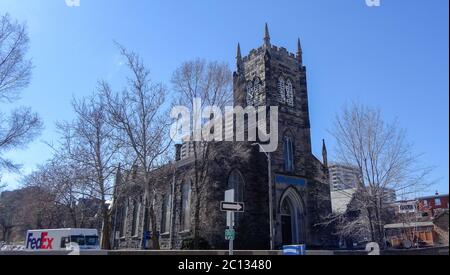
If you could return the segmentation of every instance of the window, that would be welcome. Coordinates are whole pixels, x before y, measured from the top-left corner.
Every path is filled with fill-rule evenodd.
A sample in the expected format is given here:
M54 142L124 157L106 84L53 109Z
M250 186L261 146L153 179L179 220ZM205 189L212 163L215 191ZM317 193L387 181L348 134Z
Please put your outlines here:
M181 231L185 231L190 230L191 222L191 186L190 182L187 182L182 184L182 190L181 207L182 210L181 215Z
M415 206L412 204L402 204L404 205L400 205L400 207L399 207L401 212L414 212L415 210Z
M288 106L293 107L294 105L294 94L292 82L289 79L286 84L286 102Z
M165 234L170 233L170 229L171 211L171 204L172 196L170 195L165 195L163 199L162 219L161 224L161 232Z
M99 245L99 237L97 236L85 236L86 245L91 246L95 246Z
M233 170L229 177L228 182L228 189L233 189L235 190L234 199L238 202L244 202L244 182L242 177L239 171L237 170Z
M252 82L248 82L247 87L247 95L246 99L248 107L249 106L258 106L262 104L263 103L264 95L261 81L258 77Z
M428 207L428 200L424 200L423 203L424 206L427 207Z
M252 82L248 82L247 85L247 104L248 106L252 106L254 102L254 93L253 84Z
M294 169L294 151L292 138L288 136L285 136L284 139L284 155L285 171L288 172L292 172Z
M441 199L440 198L436 198L435 201L435 206L441 206Z
M285 104L286 102L285 86L285 82L283 77L280 77L278 83L278 93L279 101L281 104Z
M125 237L127 230L127 220L128 212L129 200L127 200L125 204L122 208L122 224L120 228L120 235L121 237Z
M258 106L263 104L264 97L263 88L262 84L259 78L256 78L254 84L254 89L255 105L257 105Z
M253 89L255 95L258 95L261 91L261 84L259 78L256 78L254 82Z
M294 107L294 90L292 82L288 78L287 82L283 77L280 77L278 81L278 93L279 103L284 104L286 104L291 107Z
M243 178L241 174L238 170L233 170L230 175L228 179L228 189L234 189L234 200L237 202L244 202L244 182ZM234 221L236 225L238 225L240 221L241 217L241 213L235 213Z
M72 243L76 243L81 246L84 246L85 244L85 236L81 235L72 235L74 236L70 236L70 242Z

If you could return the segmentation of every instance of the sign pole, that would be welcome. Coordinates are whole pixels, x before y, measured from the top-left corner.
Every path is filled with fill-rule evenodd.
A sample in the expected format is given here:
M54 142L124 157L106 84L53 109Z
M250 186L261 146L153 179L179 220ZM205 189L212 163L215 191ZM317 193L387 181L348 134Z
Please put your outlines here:
M233 238L230 238L229 243L229 255L232 256L234 255L234 242ZM229 227L230 230L234 230L234 212L229 211L226 213L230 215L230 217L231 223Z
M227 221L227 227L228 229L226 233L227 236L225 236L229 241L229 255L231 256L235 253L233 252L234 248L234 236L229 236L232 232L233 235L234 233L234 211L226 211ZM235 191L234 189L230 189L225 192L225 202L232 203L234 203L235 199L234 196Z

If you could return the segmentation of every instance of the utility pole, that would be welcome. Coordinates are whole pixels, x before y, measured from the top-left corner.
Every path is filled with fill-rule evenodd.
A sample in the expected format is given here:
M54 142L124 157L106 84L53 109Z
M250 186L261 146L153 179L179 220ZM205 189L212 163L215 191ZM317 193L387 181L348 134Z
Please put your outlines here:
M272 175L271 154L270 152L266 152L262 146L258 143L255 143L251 145L254 146L259 146L262 152L266 155L268 164L268 179L269 199L269 216L270 232L269 230L270 238L270 250L274 250L274 231L273 210L273 190Z

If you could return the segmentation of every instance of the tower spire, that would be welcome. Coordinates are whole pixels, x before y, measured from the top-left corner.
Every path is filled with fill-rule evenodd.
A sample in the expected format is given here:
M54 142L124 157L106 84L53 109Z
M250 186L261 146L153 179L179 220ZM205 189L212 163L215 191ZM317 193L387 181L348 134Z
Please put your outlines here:
M241 72L242 66L242 57L241 52L240 43L238 43L237 48L237 57L236 55L237 63L237 71L240 72Z
M324 138L323 141L323 146L322 151L323 159L323 163L326 168L328 168L328 164L327 151L325 140Z
M297 59L300 64L302 64L303 60L302 59L303 54L300 38L298 38L297 45Z
M270 37L268 25L266 22L265 27L264 43L265 46L269 48L270 46Z
M237 48L237 57L236 57L239 62L242 58L241 52L240 43L238 43Z

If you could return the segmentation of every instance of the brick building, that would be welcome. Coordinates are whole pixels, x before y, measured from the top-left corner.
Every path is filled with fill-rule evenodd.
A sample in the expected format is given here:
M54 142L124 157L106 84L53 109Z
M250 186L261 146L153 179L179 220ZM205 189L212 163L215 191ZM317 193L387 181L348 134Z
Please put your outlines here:
M418 199L418 210L421 212L429 212L430 216L434 216L436 211L436 210L445 209L449 209L449 194L441 195L437 193L433 196L422 197Z
M329 184L325 143L324 148L323 164L312 153L306 72L302 57L302 49L299 40L297 54L289 53L285 48L272 46L267 25L263 45L243 57L239 45L237 56L237 69L234 75L234 105L245 107L251 105L279 106L279 143L278 150L272 154L274 241L276 247L286 244L305 243L311 247L322 247L330 243L331 235L329 230L318 225L323 217L331 213L330 188ZM192 187L193 169L193 158L189 151L192 144L177 145L175 161L154 172L154 178L160 195L156 196L156 221L149 221L156 223L162 249L179 249L186 246L187 241L193 237L194 212L196 196L200 196L200 236L205 247L215 249L223 249L228 246L224 238L226 223L225 213L220 211L220 202L224 200L224 192L228 189L235 189L235 199L245 202L245 213L237 214L236 225L237 237L235 243L236 249L269 249L269 208L268 165L266 155L250 142L215 142L210 144L214 157L210 160L207 178L207 184L201 194L195 194ZM141 248L147 234L142 231L144 221L147 217L143 208L143 189L139 179L139 172L135 171L130 179L122 173L118 174L118 180L126 180L127 192L125 196L116 202L119 206L113 218L114 243L116 248Z
M426 245L430 246L443 245L448 245L448 210L449 206L448 195L441 195L437 193L433 196L420 197L414 200L407 200L395 202L392 206L395 213L394 218L395 224L387 224L385 228L390 244L394 247L405 247L404 241L410 245Z
M449 194L441 195L437 193L435 195L431 196L420 197L414 200L408 200L398 201L395 203L393 205L396 215L412 214L427 219L431 219L441 210L449 210Z

